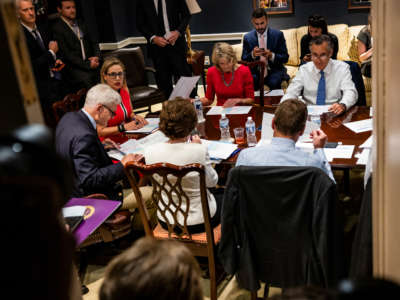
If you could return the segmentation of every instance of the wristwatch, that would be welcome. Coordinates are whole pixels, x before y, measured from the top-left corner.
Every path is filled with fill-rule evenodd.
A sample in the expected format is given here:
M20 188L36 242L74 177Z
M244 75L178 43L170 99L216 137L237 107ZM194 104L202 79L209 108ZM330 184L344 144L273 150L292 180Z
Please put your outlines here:
M126 131L126 130L123 123L120 124L116 127L118 127L118 131L121 132L121 133Z
M346 105L343 103L339 103L343 108L345 112L347 109Z

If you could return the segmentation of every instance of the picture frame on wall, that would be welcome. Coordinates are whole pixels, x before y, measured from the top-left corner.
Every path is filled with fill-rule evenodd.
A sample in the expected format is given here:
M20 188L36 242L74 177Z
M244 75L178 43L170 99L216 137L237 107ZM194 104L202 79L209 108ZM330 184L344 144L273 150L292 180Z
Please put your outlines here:
M253 5L254 9L257 8L264 8L267 12L269 14L289 14L293 13L293 0L253 0Z
M371 0L348 0L348 9L367 9L371 7Z

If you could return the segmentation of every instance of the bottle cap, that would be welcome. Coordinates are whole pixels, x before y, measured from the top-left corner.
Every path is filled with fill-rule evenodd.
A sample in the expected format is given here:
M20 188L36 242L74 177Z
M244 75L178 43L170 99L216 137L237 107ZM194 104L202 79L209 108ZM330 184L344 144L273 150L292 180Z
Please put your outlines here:
M221 118L225 118L226 116L226 114L225 113L221 113Z
M250 116L248 116L248 120L252 120L252 117Z

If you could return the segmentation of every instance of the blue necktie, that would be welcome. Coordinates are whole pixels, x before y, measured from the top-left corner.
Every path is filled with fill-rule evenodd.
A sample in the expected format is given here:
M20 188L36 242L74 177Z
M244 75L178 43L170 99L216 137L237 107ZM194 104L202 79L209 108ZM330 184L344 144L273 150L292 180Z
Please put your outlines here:
M325 105L326 95L326 87L324 73L322 70L320 71L321 77L318 84L317 97L316 104L319 105Z

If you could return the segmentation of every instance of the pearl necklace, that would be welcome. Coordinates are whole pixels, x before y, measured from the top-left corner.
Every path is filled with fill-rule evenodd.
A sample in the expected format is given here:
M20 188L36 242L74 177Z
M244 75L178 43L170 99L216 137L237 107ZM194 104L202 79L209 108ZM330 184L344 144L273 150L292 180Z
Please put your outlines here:
M232 85L234 78L235 71L232 71L232 76L230 81L228 85L226 82L224 76L224 72L221 73L223 74L221 74L223 82L226 87L230 87Z

